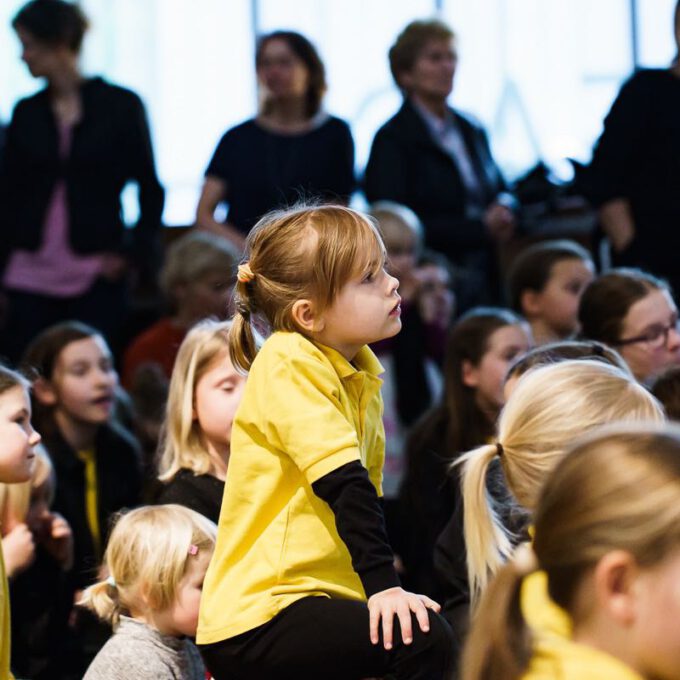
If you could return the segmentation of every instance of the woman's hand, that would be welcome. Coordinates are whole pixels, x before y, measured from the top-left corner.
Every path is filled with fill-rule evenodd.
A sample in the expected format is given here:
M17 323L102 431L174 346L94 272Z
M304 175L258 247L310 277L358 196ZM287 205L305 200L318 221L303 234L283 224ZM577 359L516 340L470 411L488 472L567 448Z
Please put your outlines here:
M371 596L368 601L370 628L370 639L373 644L379 644L379 626L382 619L383 643L386 650L393 649L393 636L394 616L398 617L404 644L411 644L413 637L411 614L414 614L422 631L429 632L429 619L427 609L431 609L436 612L440 612L441 606L426 596L408 592L399 587L395 587L377 593Z
M628 200L624 199L614 199L602 205L598 214L603 230L607 236L612 246L613 250L617 253L623 252L632 242L635 236L635 227L632 214Z
M2 547L7 576L9 578L17 575L29 567L32 563L35 557L35 544L32 533L26 524L22 523L15 526L6 536L2 538Z

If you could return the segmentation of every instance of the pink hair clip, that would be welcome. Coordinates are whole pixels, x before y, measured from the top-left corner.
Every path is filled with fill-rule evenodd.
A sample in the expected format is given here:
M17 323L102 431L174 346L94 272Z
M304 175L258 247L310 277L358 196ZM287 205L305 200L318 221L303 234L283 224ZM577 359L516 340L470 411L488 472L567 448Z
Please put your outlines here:
M188 554L194 556L198 554L198 546L194 544L191 544L188 550Z

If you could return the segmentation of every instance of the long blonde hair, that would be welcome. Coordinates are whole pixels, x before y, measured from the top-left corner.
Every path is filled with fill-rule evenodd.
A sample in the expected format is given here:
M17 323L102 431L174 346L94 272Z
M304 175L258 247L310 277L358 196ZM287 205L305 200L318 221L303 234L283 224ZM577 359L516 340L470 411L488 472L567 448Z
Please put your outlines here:
M162 610L171 605L175 598L179 584L186 572L191 559L202 551L213 551L216 539L216 525L202 515L186 507L170 504L141 507L120 515L111 533L105 555L104 562L110 576L86 589L78 604L92 610L101 619L116 627L121 614L128 614L132 611L144 610L145 605L153 610Z
M498 574L483 597L465 648L462 666L464 680L515 680L523 675L532 654L532 638L521 608L520 589L523 577L538 568L547 572L549 597L574 617L576 592L583 578L603 556L614 550L628 551L642 568L654 567L680 546L680 429L673 426L619 424L598 429L566 455L548 478L542 490L535 513L534 559L526 559L528 551L524 551L523 559L510 562Z
M252 322L266 325L265 331L300 331L293 319L292 310L294 303L301 299L308 299L314 302L317 311L321 312L331 304L342 287L355 275L371 266L377 269L385 263L385 250L378 229L367 216L344 206L324 205L312 207L304 206L270 213L261 219L249 234L246 243L246 261L240 269L235 298L235 313L230 334L230 353L232 362L237 369L248 371L257 351L256 336Z
M190 469L196 474L205 474L213 471L214 465L202 438L200 427L194 416L194 398L196 386L201 378L212 366L217 358L229 351L229 333L231 322L223 322L207 319L196 324L187 334L179 349L175 362L170 383L164 424L162 429L159 450L159 480L166 481L172 479L180 469Z
M50 496L49 501L51 502L54 491L55 478L53 466L48 454L41 444L33 448L35 455L31 479L25 482L13 484L0 483L0 527L4 531L7 526L25 522L31 503L32 491L40 486L48 480L51 480Z
M487 491L486 479L489 465L499 455L509 489L521 506L533 512L544 479L561 459L574 438L606 423L618 420L641 421L664 421L663 410L654 397L628 375L613 366L596 361L580 360L534 368L521 378L501 414L498 425L498 443L481 446L461 456L455 465L462 465L462 489L464 508L464 532L467 555L467 569L473 605L485 588L491 575L498 571L512 552L514 543L513 536L500 520Z

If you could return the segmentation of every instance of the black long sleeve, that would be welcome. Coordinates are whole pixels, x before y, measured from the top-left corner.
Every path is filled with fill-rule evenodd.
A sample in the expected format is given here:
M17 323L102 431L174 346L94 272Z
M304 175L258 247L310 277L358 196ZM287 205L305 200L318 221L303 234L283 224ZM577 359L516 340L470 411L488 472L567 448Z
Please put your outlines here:
M393 565L393 554L388 542L380 500L366 470L360 462L356 461L340 467L313 483L312 488L315 494L329 505L335 516L338 533L349 550L353 566L360 578L367 597L384 590L401 585Z

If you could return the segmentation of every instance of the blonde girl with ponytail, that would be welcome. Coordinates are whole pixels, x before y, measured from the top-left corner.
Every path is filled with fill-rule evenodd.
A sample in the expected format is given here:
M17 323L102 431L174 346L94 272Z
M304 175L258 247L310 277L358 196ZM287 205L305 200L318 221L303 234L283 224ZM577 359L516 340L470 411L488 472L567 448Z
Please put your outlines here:
M465 650L461 676L465 680L676 680L680 675L680 648L677 631L680 603L680 429L649 424L621 424L598 429L565 456L548 478L535 505L533 549L523 545L515 559L502 568L482 597ZM560 621L559 627L546 628L546 617ZM539 595L547 589L550 598Z
M462 470L462 485L465 545L467 554L467 572L473 606L487 586L490 579L502 566L512 553L517 540L501 520L487 491L486 482L489 467L494 460L499 460L510 492L521 507L532 513L543 482L562 457L574 438L604 424L617 420L638 421L660 421L664 419L662 408L654 398L628 375L613 366L596 361L581 360L534 368L521 378L501 414L498 424L497 442L477 448L463 455L456 463Z
M160 505L139 508L121 515L112 531L106 551L104 565L110 576L86 589L79 604L93 611L99 618L113 626L115 633L98 653L84 676L84 680L113 680L117 678L128 678L164 680L205 680L205 670L197 649L188 637L195 637L199 603L204 576L214 549L216 530L214 523L195 511L179 505Z

